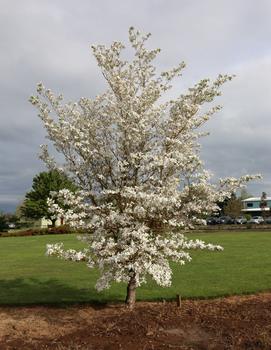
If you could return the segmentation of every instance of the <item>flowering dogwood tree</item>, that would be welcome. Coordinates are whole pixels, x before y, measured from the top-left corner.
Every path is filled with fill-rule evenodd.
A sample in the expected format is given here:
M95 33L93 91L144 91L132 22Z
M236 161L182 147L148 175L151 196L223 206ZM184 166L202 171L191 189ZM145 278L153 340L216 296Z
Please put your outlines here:
M212 107L206 112L201 112L202 106L219 96L221 86L233 77L228 75L219 75L213 82L205 78L176 99L161 103L160 99L171 87L171 81L180 75L185 65L183 61L173 69L158 74L153 62L160 50L148 50L145 44L150 35L143 35L130 27L129 38L135 57L129 62L120 57L125 45L115 41L109 48L101 45L91 47L109 89L95 99L81 98L78 103L64 104L62 96L55 95L41 84L37 87L38 96L31 96L31 103L38 108L40 117L54 146L65 158L64 169L76 182L80 190L74 194L65 189L53 195L71 208L64 212L53 199L49 200L51 211L65 217L65 221L73 227L86 232L81 238L87 243L85 251L65 250L62 244L47 245L47 254L77 261L84 259L89 267L97 266L102 274L95 287L99 290L109 288L112 281L127 283L127 303L132 308L135 302L136 287L146 282L146 277L151 276L160 286L170 286L172 273L169 261L176 261L182 264L191 260L189 249L223 250L220 246L205 243L199 240L189 240L183 235L184 231L201 222L203 216L217 209L216 202L222 200L253 177L247 175L239 179L229 178L220 181L218 185L212 184L200 158L198 140L203 134L198 130L220 107ZM42 146L42 158L50 168L56 167L55 161L49 154L46 146Z

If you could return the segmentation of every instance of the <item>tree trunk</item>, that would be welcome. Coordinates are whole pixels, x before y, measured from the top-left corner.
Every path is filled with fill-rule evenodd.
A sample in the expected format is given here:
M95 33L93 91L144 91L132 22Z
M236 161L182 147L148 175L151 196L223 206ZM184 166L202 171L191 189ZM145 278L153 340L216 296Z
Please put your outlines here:
M50 219L52 223L52 227L55 227L56 225L56 223L57 219Z
M127 286L127 291L126 300L125 302L130 310L131 310L134 308L136 299L136 276L137 275L133 274Z

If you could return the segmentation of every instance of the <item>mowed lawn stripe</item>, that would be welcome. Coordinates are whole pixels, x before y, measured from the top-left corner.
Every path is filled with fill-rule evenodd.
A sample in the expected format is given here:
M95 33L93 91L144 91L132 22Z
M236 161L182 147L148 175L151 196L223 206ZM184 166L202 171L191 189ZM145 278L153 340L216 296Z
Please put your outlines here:
M120 301L124 300L126 288L124 284L115 284L108 290L98 293L95 289L95 284L98 277L98 271L88 269L84 263L73 263L45 256L45 247L47 243L64 242L66 248L82 248L83 244L77 240L75 235L50 235L46 236L22 237L0 238L0 304L23 304L50 303L57 304L70 303ZM271 232L257 232L248 231L224 233L218 232L199 234L191 233L190 238L200 238L211 243L221 244L224 248L224 252L192 251L192 262L184 266L172 263L173 273L173 282L171 288L163 288L158 286L152 281L138 289L137 296L139 300L152 300L173 299L178 294L185 298L206 298L237 294L252 293L271 289Z

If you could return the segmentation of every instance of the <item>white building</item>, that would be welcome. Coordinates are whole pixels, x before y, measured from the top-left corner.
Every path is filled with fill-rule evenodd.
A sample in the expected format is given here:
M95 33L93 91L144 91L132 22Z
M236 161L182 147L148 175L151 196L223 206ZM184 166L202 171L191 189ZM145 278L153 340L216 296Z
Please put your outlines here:
M264 200L261 198L263 197L252 197L244 200L242 200L243 206L242 212L245 214L251 214L252 216L256 216L264 214L262 213L265 212L268 216L270 211L271 205L271 197L265 197ZM265 205L261 207L261 204L264 202Z

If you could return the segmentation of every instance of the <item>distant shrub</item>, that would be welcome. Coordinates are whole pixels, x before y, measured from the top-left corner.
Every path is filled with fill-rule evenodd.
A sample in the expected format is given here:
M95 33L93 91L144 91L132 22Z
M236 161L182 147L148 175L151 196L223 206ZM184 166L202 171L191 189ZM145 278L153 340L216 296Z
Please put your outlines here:
M48 230L48 234L64 234L71 233L71 228L67 225L63 225L56 227L52 227L48 229L46 230Z
M53 234L65 234L72 233L70 227L66 225L64 225L62 226L54 227L50 228L42 228L44 229L37 228L33 228L21 231L5 232L1 233L0 236L3 237L11 237L30 236L44 235Z

